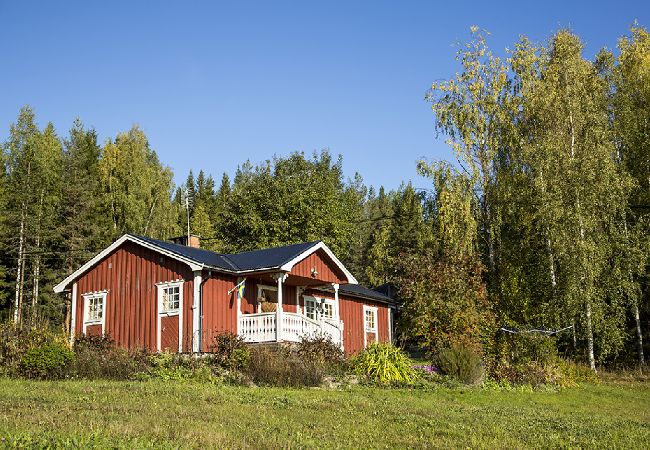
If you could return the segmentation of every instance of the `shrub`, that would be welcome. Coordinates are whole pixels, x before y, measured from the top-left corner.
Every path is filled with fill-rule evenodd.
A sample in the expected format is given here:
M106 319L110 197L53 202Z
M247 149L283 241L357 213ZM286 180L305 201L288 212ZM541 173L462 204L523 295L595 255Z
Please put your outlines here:
M57 340L64 342L66 338L55 334L44 325L31 327L16 325L10 322L0 323L0 375L7 376L21 376L21 361L29 350Z
M144 371L147 367L147 355L145 351L129 351L117 347L112 339L108 336L96 336L80 335L75 340L73 349L75 353L75 374L79 377L89 379L105 379L124 380L133 379L137 373Z
M21 363L21 374L29 378L40 379L56 379L65 377L67 370L74 358L73 352L64 344L54 341L29 349L22 358Z
M300 359L296 353L292 353L290 349L282 347L258 346L251 348L250 361L245 372L255 384L264 385L292 387L317 386L321 384L324 376L324 368L322 364Z
M442 374L450 376L466 384L473 384L477 383L481 380L483 373L483 368L481 358L469 348L463 345L455 345L450 348L440 351L436 358L438 367Z
M354 359L354 368L356 373L370 383L387 384L413 383L417 378L418 374L413 367L413 363L403 351L391 344L379 343L374 343L369 346Z
M342 374L347 370L347 362L344 353L340 347L333 343L330 337L324 334L316 334L301 338L300 342L296 345L296 352L299 358L304 361L309 363L322 365L326 373Z
M231 332L224 332L216 335L212 338L212 342L209 347L214 362L222 367L231 370L240 370L244 369L250 360L250 356L246 342L241 336Z

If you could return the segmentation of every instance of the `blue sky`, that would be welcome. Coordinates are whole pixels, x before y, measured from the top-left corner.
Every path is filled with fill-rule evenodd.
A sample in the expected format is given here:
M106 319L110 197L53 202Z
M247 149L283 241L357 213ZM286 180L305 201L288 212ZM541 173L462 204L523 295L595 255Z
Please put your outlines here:
M346 176L358 171L368 184L396 189L403 180L413 180L416 186L427 187L428 181L417 178L414 164L418 158L454 159L443 139L435 136L433 116L423 96L432 81L451 77L457 69L454 44L467 39L470 25L477 25L492 32L491 46L499 54L522 34L541 42L559 28L569 27L586 41L586 56L591 57L602 45L612 48L636 18L642 26L650 27L650 6L644 1L588 2L557 1L535 2L406 2L243 2L152 2L38 2L0 0L0 139L5 140L21 105L29 104L35 109L40 125L52 120L61 135L66 134L76 116L97 130L102 141L139 123L163 162L172 167L178 180L184 179L189 169L204 169L219 179L223 171L231 174L246 159L256 162L299 149L308 153L325 148L343 156Z

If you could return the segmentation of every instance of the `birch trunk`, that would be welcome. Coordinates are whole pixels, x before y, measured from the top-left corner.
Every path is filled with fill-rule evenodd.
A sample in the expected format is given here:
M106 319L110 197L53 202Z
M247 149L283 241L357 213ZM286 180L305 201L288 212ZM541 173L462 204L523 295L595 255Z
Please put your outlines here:
M594 349L594 341L592 321L591 286L585 286L586 300L585 298L586 320L587 345L589 364L592 371L596 372ZM575 193L576 197L576 212L578 217L580 246L580 264L585 272L583 275L585 283L590 283L588 273L586 273L586 264L584 256L585 231L583 223L579 193L576 187ZM575 157L575 132L573 114L570 103L569 105L569 114L570 136L571 140L570 145L570 150L571 160L573 161Z
M641 325L638 303L634 305L635 318L637 338L639 363L642 367L645 364L643 346L643 341Z
M32 316L35 312L35 308L38 303L39 297L40 268L40 254L39 254L41 243L41 232L42 228L41 226L44 196L44 191L41 192L39 203L38 224L38 231L35 238L35 247L36 251L34 263L33 285L32 300Z
M25 221L24 206L21 215L21 219L19 229L19 245L18 250L17 271L15 287L14 321L14 323L19 323L21 314L22 286L22 274L24 255L24 235Z

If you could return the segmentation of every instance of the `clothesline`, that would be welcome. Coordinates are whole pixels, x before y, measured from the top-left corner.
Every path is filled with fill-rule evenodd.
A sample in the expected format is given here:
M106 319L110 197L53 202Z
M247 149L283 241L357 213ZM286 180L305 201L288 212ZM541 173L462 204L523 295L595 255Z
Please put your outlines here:
M509 329L501 327L499 331L502 331L513 334L530 333L535 333L542 334L548 336L554 335L567 330L573 328L573 324L564 328L557 330L538 329L526 330Z

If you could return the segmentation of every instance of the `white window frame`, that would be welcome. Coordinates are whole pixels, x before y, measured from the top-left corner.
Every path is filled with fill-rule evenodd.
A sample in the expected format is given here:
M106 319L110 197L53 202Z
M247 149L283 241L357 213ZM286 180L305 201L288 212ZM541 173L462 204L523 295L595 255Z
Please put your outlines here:
M270 285L266 285L258 284L257 287L257 291L256 304L255 308L257 313L262 313L261 308L261 303L259 299L262 295L262 291L264 290L275 291L277 295L278 290L277 286Z
M161 332L162 334L161 321L162 317L169 317L178 316L179 325L178 352L182 352L183 339L183 309L184 299L183 290L184 280L174 280L176 281L165 282L157 284L157 306L158 310L157 319L157 351L161 352ZM178 286L179 290L179 308L174 310L167 311L163 311L163 297L165 289L173 288Z
M378 307L371 306L367 305L363 305L363 318L364 340L364 348L366 348L368 344L367 339L367 333L375 333L375 342L379 342L378 335ZM367 327L366 318L367 312L371 312L374 318L374 327L372 328Z
M83 294L82 296L84 300L83 317L83 333L86 334L87 326L92 325L101 325L102 329L102 337L105 333L106 309L106 305L107 295L108 291L102 291L98 292L92 292ZM97 319L89 319L89 313L90 301L96 299L101 299L102 304L101 313L101 318Z
M337 315L338 309L335 300L331 299L313 296L303 296L304 308L303 315L309 318L308 313L308 303L313 303L314 307L314 318L310 318L313 320L331 320L333 321L338 320ZM332 317L325 317L323 313L325 309L321 306L325 304L331 305L332 311Z

